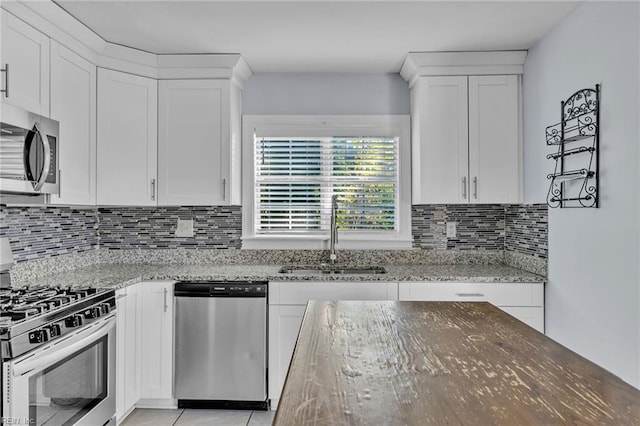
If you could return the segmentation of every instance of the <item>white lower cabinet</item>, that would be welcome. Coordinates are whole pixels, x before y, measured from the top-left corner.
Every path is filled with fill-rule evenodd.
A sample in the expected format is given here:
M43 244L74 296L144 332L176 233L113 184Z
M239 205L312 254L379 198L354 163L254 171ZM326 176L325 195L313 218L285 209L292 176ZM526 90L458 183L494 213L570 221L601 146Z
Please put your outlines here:
M173 281L150 281L138 283L116 291L117 318L116 345L116 420L119 424L135 407L148 408L176 408L173 392Z
M116 317L117 321L116 330L116 420L119 424L134 408L140 397L140 375L141 329L141 308L140 285L133 285L116 291Z
M272 409L275 409L284 383L306 307L306 305L269 305L269 354L268 386Z
M311 300L398 300L398 282L313 282L306 281L302 282L269 282L269 350L268 391L272 409L277 407L304 314L307 302Z
M173 339L174 332L173 311L173 295L174 281L155 281L141 283L144 296L142 303L142 327L141 378L141 398L137 406L153 408L163 407L170 408L176 406L173 397L173 354L174 350Z
M537 330L544 333L544 283L481 283L459 282L400 282L398 290L399 301L440 301L473 302L484 301L489 302Z

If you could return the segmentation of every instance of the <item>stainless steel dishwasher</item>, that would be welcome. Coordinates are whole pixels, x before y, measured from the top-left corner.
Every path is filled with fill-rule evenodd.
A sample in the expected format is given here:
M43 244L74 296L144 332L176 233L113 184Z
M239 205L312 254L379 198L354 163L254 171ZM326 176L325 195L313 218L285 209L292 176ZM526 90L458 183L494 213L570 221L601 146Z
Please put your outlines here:
M195 282L191 281L175 283L175 393L179 408L218 408L267 409L267 282L229 282L209 281Z

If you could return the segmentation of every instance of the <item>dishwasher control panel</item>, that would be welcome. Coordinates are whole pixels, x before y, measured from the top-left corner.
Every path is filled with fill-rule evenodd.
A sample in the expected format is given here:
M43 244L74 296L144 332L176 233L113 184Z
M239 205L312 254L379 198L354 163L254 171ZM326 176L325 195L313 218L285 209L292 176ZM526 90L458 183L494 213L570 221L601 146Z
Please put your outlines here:
M267 282L261 281L244 281L240 282L226 281L183 281L175 284L174 292L176 297L266 297L267 293Z

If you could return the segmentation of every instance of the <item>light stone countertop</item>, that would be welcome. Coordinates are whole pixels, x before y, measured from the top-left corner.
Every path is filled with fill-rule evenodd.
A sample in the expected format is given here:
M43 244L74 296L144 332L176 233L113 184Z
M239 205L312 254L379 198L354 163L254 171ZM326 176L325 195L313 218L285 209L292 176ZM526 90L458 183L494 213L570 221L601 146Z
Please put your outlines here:
M45 277L24 281L20 285L39 285L69 287L81 286L121 288L143 281L162 280L223 280L256 281L436 281L504 283L545 282L545 277L504 265L471 265L467 264L445 265L383 265L387 270L387 274L363 275L333 275L302 273L281 274L278 271L282 265L226 265L204 264L175 264L163 265L115 263L111 264L98 264L71 271L52 274Z

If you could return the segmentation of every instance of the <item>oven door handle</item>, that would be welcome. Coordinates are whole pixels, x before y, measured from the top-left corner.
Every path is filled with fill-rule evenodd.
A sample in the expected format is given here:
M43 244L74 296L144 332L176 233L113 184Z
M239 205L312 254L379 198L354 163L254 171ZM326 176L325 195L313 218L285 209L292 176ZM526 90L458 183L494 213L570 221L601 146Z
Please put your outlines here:
M56 342L52 345L42 350L46 355L38 356L38 352L34 353L26 359L22 361L15 362L13 366L13 377L21 376L33 370L39 371L60 361L107 334L112 330L115 324L115 317L111 316L100 324L94 324L94 326L79 332L78 334L71 337L68 341ZM83 331L91 333L82 337Z

